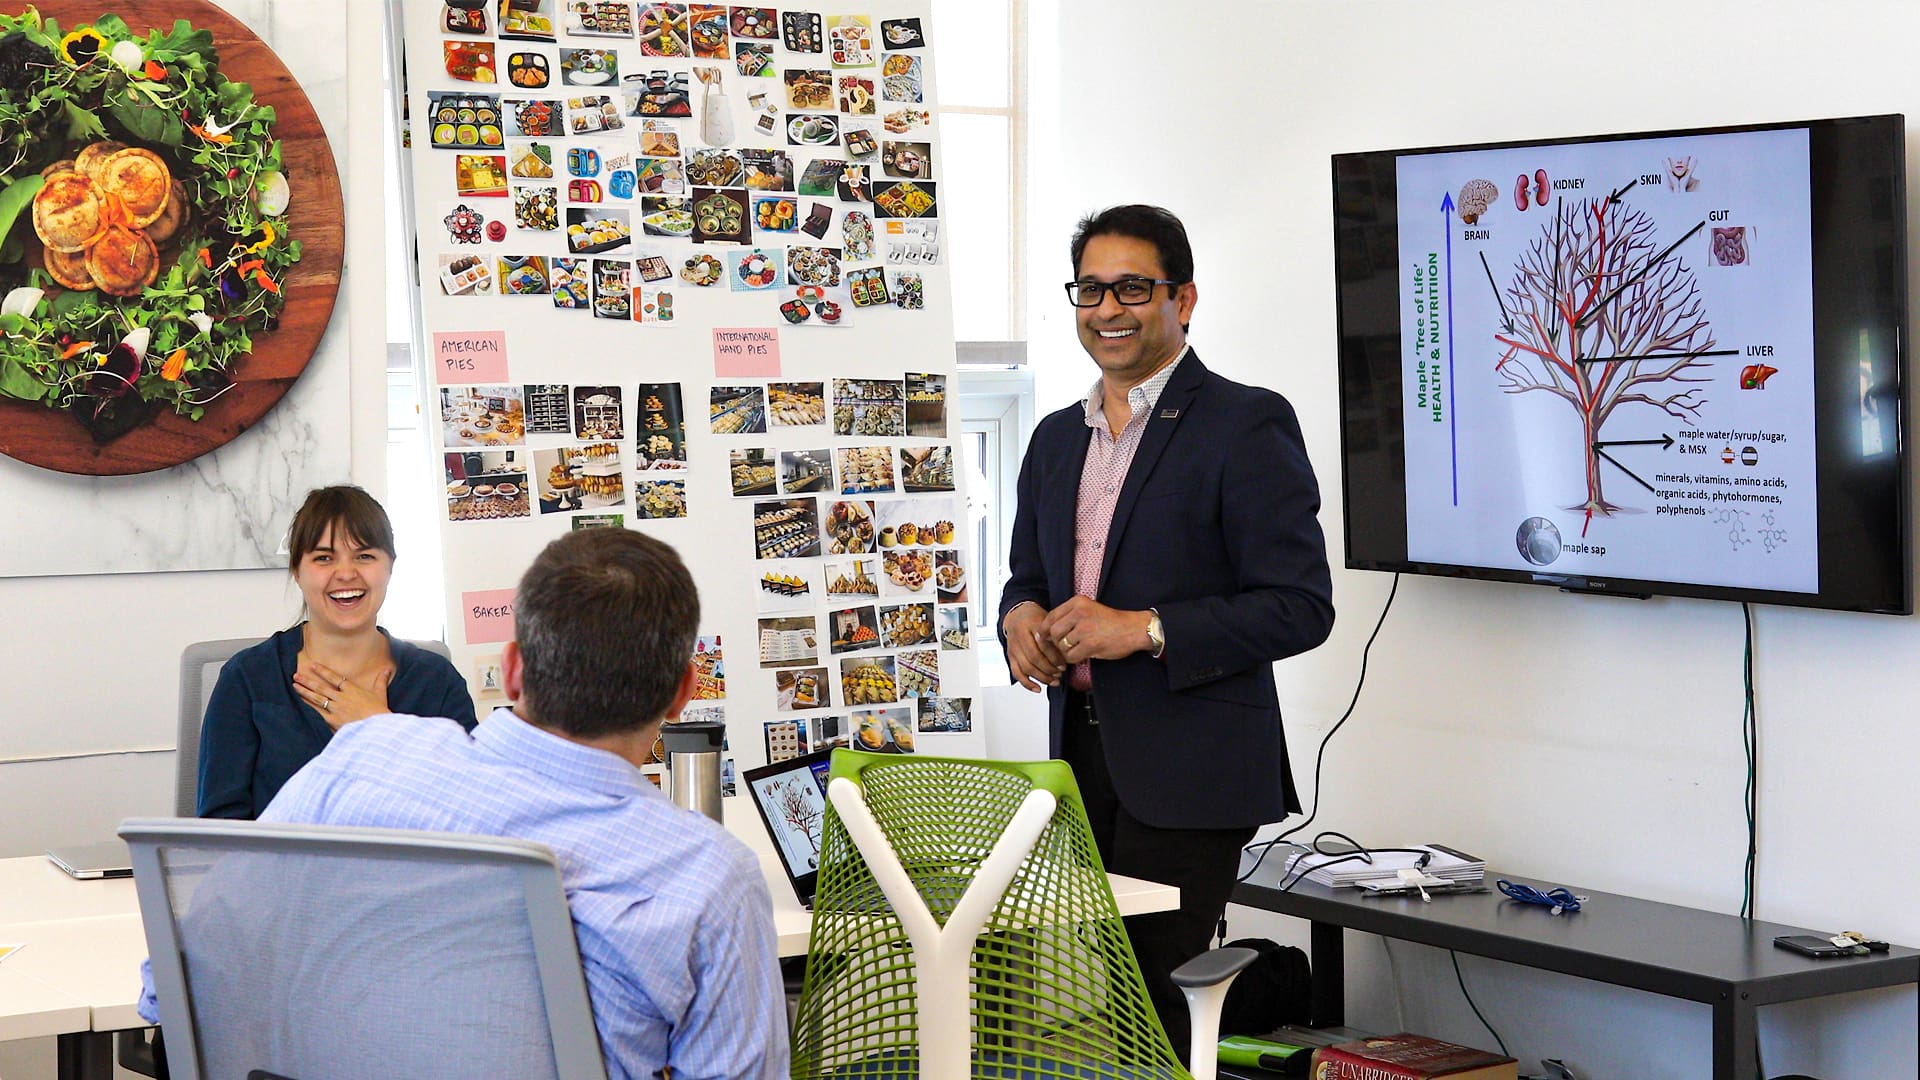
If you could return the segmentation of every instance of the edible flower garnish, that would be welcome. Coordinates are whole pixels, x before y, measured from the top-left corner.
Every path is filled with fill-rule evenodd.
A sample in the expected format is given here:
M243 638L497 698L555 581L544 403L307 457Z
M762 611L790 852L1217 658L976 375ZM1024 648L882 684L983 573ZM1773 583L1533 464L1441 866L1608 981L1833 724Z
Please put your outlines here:
M44 290L28 286L20 286L9 291L0 306L0 315L9 315L30 316L44 295Z
M60 40L59 51L62 58L75 67L85 67L110 47L102 34L90 27L82 27L67 34Z
M110 59L125 72L131 74L141 71L145 60L145 54L140 44L132 40L120 41L113 46L109 55Z

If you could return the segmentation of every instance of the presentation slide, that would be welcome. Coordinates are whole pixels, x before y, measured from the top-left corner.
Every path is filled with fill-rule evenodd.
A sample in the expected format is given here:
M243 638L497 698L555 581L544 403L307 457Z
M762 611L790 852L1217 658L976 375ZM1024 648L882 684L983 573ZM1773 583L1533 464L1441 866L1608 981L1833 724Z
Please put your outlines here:
M772 838L786 864L796 877L818 870L819 852L827 804L821 785L811 771L795 770L752 781L753 796L765 808Z
M1507 568L1539 574L1653 580L1810 593L1818 590L1808 135L1804 128L1401 156L1397 162L1407 488L1407 555L1413 561Z

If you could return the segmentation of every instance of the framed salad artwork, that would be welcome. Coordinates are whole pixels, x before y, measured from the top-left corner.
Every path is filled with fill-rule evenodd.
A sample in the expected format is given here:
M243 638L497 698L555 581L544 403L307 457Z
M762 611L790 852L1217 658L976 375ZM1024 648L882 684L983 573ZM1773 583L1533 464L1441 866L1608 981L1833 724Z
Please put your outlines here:
M0 9L0 454L56 472L100 476L145 473L180 464L224 445L262 420L301 375L326 331L340 280L344 211L334 156L310 100L279 57L238 20L205 0L124 0L105 15L101 5L50 0L18 11Z

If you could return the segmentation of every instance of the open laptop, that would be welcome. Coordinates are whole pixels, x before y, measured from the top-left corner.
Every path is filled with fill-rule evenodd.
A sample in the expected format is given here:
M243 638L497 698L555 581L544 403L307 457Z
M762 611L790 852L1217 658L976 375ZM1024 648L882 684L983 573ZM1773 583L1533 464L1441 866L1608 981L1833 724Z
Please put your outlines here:
M74 879L94 879L131 877L133 872L128 847L124 841L115 839L95 844L50 849L45 853L53 863Z
M820 844L826 811L825 790L832 748L746 771L744 776L748 792L765 825L776 852L802 907L811 910L816 887Z
M827 749L747 771L745 777L748 789L802 908L814 911L820 847L827 807L825 793L833 748ZM908 868L924 899L942 911L951 911L970 883L971 875L942 868ZM875 883L862 890L842 897L841 911L870 912L885 910L889 904Z

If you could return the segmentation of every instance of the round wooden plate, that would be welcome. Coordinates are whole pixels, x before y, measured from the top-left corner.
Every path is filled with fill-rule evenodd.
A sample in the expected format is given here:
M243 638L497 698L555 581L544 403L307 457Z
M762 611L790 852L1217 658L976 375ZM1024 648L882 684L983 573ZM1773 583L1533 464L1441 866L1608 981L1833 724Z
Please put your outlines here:
M66 411L0 398L0 453L42 468L81 475L122 475L154 471L183 463L230 442L269 413L304 370L328 326L339 285L344 240L342 195L337 170L324 130L305 93L275 53L240 22L206 0L121 0L117 3L40 0L33 6L67 30L111 12L120 15L137 35L151 28L168 29L180 18L212 33L221 71L229 79L250 84L256 100L276 108L273 134L281 143L284 169L291 187L288 231L304 248L283 284L286 300L276 328L253 334L254 351L228 371L235 386L207 407L199 422L169 411L102 446Z

